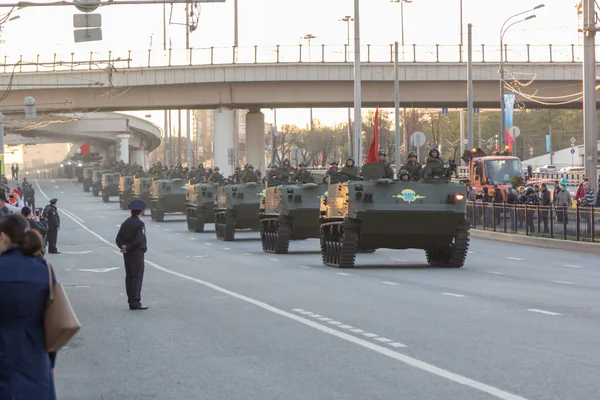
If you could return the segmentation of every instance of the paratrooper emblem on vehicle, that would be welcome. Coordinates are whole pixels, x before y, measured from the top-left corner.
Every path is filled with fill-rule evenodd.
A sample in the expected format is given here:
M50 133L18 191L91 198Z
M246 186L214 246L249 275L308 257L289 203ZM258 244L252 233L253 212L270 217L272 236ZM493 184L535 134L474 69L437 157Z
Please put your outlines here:
M419 199L423 199L427 196L421 196L416 194L416 192L410 189L405 189L399 194L393 196L394 198L398 198L403 200L407 202L407 203L411 203Z

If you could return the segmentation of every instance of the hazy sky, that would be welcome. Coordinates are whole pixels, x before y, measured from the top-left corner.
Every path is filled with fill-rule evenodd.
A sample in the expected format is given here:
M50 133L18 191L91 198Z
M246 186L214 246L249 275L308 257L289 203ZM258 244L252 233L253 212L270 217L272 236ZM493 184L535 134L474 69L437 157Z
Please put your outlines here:
M15 12L21 19L8 22L3 29L0 53L12 56L23 54L25 59L34 60L35 54L81 54L80 60L88 58L90 52L146 50L151 47L159 52L163 45L163 7L159 5L113 6L101 8L104 41L99 42L73 43L72 15L79 12L73 7L27 8ZM343 45L347 39L346 24L338 20L346 15L353 15L353 0L239 0L239 35L240 47L258 45L293 45L307 42L300 38L309 32L317 37L312 44ZM473 23L474 44L498 45L500 27L507 17L545 2L545 7L536 11L537 18L523 23L511 29L504 39L507 44L565 44L578 43L576 0L463 0L463 24ZM460 0L415 0L404 6L405 43L427 45L460 43ZM361 0L361 44L386 45L400 40L401 25L400 5L389 0ZM228 0L224 3L202 3L198 29L190 35L190 45L195 48L229 46L233 44L233 0ZM308 123L308 110L279 110L277 123ZM171 24L168 28L168 41L174 49L185 48L185 27ZM346 112L342 110L314 110L314 117L329 123L345 121ZM170 21L177 23L185 23L184 5L175 5ZM152 120L162 126L162 112L152 112ZM272 112L265 110L267 122L272 120ZM171 6L167 6L167 21L170 13ZM4 4L14 0L0 0Z

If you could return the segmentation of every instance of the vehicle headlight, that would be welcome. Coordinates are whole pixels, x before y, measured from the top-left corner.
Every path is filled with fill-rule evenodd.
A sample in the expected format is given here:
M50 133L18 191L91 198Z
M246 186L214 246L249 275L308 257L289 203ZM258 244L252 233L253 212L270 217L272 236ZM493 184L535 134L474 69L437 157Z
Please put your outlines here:
M63 168L65 166L62 164L60 164L60 167Z

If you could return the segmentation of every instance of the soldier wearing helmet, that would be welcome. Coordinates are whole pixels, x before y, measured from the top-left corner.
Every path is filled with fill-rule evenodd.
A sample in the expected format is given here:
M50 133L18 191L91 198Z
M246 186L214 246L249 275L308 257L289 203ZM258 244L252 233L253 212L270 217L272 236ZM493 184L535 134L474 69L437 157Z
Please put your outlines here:
M292 182L297 183L314 183L315 181L314 177L311 173L310 171L306 170L306 165L303 161L298 165L298 169L292 177Z
M338 168L339 164L337 160L333 160L330 164L330 168L327 171L323 180L325 182L329 184L332 184L341 182L347 179L347 178L344 174L343 176Z
M252 164L247 164L246 163L244 172L241 175L240 179L242 183L246 183L253 182L257 183L260 182L260 178L256 172L255 173L254 168Z
M209 180L209 182L214 183L221 184L225 182L225 180L224 176L220 173L220 168L218 167L214 167L213 172L210 177Z
M349 181L356 181L359 174L359 170L357 166L355 166L355 163L353 158L348 158L346 161L344 166L341 171L341 174L345 175Z
M264 180L267 184L267 187L271 187L279 185L281 183L278 178L278 168L275 164L271 164L270 166L270 170L266 173Z
M411 180L411 175L409 171L405 169L403 169L399 172L398 177L400 181L402 181L406 182Z
M384 165L384 175L382 178L390 179L394 180L394 176L393 171L390 165L386 160L386 152L383 150L379 150L378 155L378 162Z
M444 163L440 156L440 155L439 151L437 147L432 147L429 152L427 157L425 161L425 164L434 163L438 164L442 164Z
M287 158L283 160L282 164L278 169L277 179L284 183L286 183L290 182L290 179L294 172L294 168L290 165L290 161Z
M420 180L421 176L421 165L417 161L417 153L413 151L409 152L407 161L401 168L401 173L408 170L410 180L415 181ZM402 180L401 175L397 176Z
M241 183L241 179L243 174L241 167L237 166L235 167L234 173L232 177L230 177L230 180L236 183ZM249 164L246 164L245 168L247 168L247 165Z

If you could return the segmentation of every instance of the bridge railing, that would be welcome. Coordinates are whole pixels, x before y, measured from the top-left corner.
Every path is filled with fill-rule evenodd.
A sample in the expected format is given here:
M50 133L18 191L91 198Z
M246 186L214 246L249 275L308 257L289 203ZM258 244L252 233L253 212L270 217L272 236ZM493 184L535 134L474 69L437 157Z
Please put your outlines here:
M110 64L118 69L208 65L300 63L354 63L354 47L346 45L289 45L229 47L157 50L153 49L61 54L57 53L0 56L0 73L25 72L44 72L105 69ZM544 62L578 63L582 61L583 47L579 45L507 45L502 48L503 59L509 63L535 63ZM461 45L422 45L414 44L399 47L399 59L402 64L419 63L457 63L466 62L466 48ZM365 63L394 63L394 45L367 45L361 46L361 60ZM501 50L499 45L482 45L473 46L473 62L497 64L500 59Z

